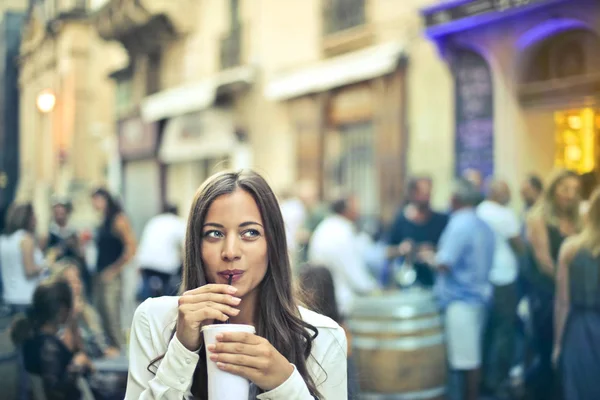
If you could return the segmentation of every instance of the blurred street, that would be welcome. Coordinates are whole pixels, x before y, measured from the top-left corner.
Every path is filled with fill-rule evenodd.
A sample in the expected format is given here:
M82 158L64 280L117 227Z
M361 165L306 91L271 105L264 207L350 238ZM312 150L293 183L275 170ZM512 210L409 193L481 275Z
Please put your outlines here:
M129 358L130 328L136 308L148 298L179 295L190 248L188 219L202 184L218 171L252 169L264 177L278 198L294 283L302 287L309 307L339 323L348 337L348 398L363 400L600 400L600 356L591 350L600 344L600 1L591 0L0 0L0 400L121 400L125 395ZM49 339L57 353L43 350Z

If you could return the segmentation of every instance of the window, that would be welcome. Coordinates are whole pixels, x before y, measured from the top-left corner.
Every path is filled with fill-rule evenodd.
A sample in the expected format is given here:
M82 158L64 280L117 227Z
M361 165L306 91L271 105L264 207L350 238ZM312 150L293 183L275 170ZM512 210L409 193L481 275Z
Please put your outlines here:
M349 29L358 26L363 25L366 21L365 4L366 0L322 0L325 2L324 7L324 30L325 34L330 34Z

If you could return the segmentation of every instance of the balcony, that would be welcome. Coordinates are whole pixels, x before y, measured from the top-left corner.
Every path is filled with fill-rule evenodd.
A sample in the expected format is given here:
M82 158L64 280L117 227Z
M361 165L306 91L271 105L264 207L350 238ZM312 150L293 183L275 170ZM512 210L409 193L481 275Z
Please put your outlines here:
M332 56L347 52L356 50L371 45L374 41L374 31L368 22L368 0L324 0L323 17L323 49L326 55Z
M108 0L94 15L94 22L101 37L106 40L115 40L121 42L127 48L141 48L146 51L150 51L165 41L171 40L191 31L194 16L194 12L189 12L196 9L196 0Z
M237 25L225 36L221 39L220 48L220 66L222 70L232 68L241 65L242 39L242 30L241 26Z

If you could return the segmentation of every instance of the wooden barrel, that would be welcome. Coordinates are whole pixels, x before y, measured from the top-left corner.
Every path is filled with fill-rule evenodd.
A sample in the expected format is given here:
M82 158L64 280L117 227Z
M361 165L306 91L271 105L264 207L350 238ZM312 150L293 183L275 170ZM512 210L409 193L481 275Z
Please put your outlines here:
M446 358L442 320L432 292L421 289L410 289L399 292L392 292L370 297L357 298L347 325L353 336L352 342L354 361L356 365L362 400L445 400L446 370Z

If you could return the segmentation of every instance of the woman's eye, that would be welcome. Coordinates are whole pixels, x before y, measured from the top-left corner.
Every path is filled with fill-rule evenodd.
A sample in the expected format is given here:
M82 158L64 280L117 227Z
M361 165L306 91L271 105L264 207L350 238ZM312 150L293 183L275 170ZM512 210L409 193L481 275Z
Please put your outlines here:
M207 238L221 238L223 237L223 233L219 231L213 230L212 230L204 233L204 237Z
M259 236L260 236L260 232L258 230L252 229L250 229L243 232L242 235L245 238L255 238Z

